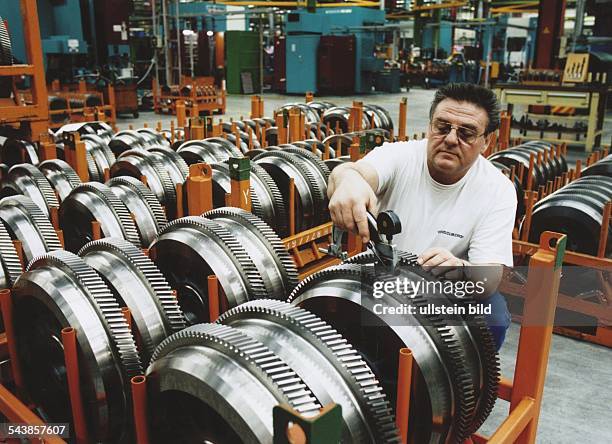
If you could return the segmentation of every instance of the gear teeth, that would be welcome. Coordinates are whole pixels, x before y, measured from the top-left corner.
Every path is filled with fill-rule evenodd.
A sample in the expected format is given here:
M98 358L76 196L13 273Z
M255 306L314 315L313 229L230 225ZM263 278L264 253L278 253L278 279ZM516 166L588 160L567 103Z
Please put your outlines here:
M189 168L185 161L176 152L169 148L162 146L155 146L149 149L150 152L157 153L160 160L163 158L166 161L173 163L180 172L183 177L183 182L186 180L189 174Z
M11 168L8 173L7 180L12 181L15 175L20 173L25 176L28 176L35 184L47 207L40 209L47 214L49 214L52 207L59 207L59 203L57 197L50 184L38 168L30 164L20 164L12 167ZM27 193L27 190L22 190L23 195Z
M163 165L153 154L143 149L131 149L121 154L120 159L130 155L142 158L151 165L153 169L157 174L163 189L164 200L163 204L168 210L175 209L177 200L176 190L174 184L170 178Z
M260 380L266 380L273 384L286 399L288 404L299 413L307 417L316 416L319 412L321 406L306 385L289 366L263 344L235 329L224 325L214 324L200 324L186 328L166 339L156 350L151 360L152 364L173 349L183 346L191 345L210 346L230 356L237 361L242 363L249 369L258 373Z
M96 134L88 134L81 136L81 140L92 142L87 145L88 151L91 155L93 161L96 166L95 170L97 171L103 181L104 175L104 169L110 167L117 159L112 151L108 146L104 138ZM98 162L94 160L98 158Z
M120 222L125 239L137 246L141 247L140 237L136 225L124 203L114 194L110 188L103 184L95 182L88 182L81 185L73 190L71 194L67 199L78 193L87 192L95 194L107 203L109 209L111 209L116 218Z
M329 179L330 171L326 164L316 155L309 150L305 148L286 148L282 151L293 153L309 161L316 166L325 179L325 183L327 183Z
M43 240L48 252L63 249L55 230L46 216L42 211L29 197L21 195L17 195L4 198L0 201L0 207L10 205L19 208L22 213L24 213L39 234L39 235ZM22 242L26 243L28 239L21 239Z
M120 186L122 185L128 187L138 194L142 200L146 202L148 208L155 222L158 232L162 230L167 223L166 215L159 201L153 192L140 181L137 179L130 176L120 176L111 179L105 184L112 189L115 186Z
M324 321L308 311L284 302L272 300L259 300L245 303L226 312L220 316L216 323L225 324L230 318L245 314L259 317L263 315L274 316L279 324L285 327L291 325L300 330L301 337L308 338L302 333L309 332L319 344L327 347L334 355L338 363L354 382L357 393L359 408L365 408L371 436L375 438L375 443L399 443L399 437L396 429L391 407L376 377L362 357L340 334Z
M227 140L221 137L212 137L204 139L204 142L211 142L216 144L220 146L226 153L228 157L235 157L239 158L243 157L242 152L233 144Z
M312 213L313 215L313 227L321 223L325 222L324 218L325 211L320 209L326 208L325 202L326 198L325 191L320 187L316 178L305 163L307 161L295 154L284 152L286 150L274 150L262 153L256 156L252 161L256 162L261 159L269 157L274 157L281 158L287 162L295 166L306 181L308 185L313 203Z
M189 157L189 155L197 155L198 161L213 164L229 159L226 153L218 144L211 143L207 143L203 140L191 140L185 142L178 147L176 152L182 158Z
M116 352L121 364L125 388L129 390L131 377L143 374L143 368L139 357L134 338L117 302L108 288L96 272L77 256L64 250L60 250L34 259L27 268L27 272L36 268L39 261L48 261L69 272L73 277L76 283L82 288L100 317L105 326L109 337L116 348Z
M274 211L274 228L280 237L284 237L288 234L286 226L287 227L288 216L283 198L278 187L270 175L265 169L253 162L251 162L251 173L258 177L258 179L262 181L267 189L273 203ZM253 213L259 216L255 210ZM255 207L254 199L253 201L253 207Z
M0 65L13 65L13 58L11 42L9 34L4 21L0 16Z
M470 374L458 342L441 317L434 314L420 315L427 320L427 331L434 341L438 344L437 348L447 368L451 382L451 388L456 406L454 415L452 419L452 434L449 442L460 444L469 436L475 414L477 400ZM291 303L301 294L321 282L336 278L345 278L369 281L375 277L363 268L367 255L372 252L361 253L354 263L346 263L320 271L309 276L298 285L291 294L287 301ZM418 307L426 305L428 301L420 294L416 294L411 298L412 304ZM410 261L412 256L405 253L399 256L404 257L404 261ZM490 405L486 402L486 407L483 406L483 412ZM381 278L380 273L377 278Z
M235 236L215 221L210 220L197 216L189 216L170 222L166 227L159 235L160 238L164 233L186 225L195 228L202 233L216 240L217 243L223 245L234 260L239 271L244 274L245 279L244 283L247 289L249 299L262 299L268 297L263 280L252 260Z
M81 184L82 182L80 178L76 173L74 169L66 162L62 160L58 159L53 159L44 161L37 167L41 170L51 170L60 171L73 188Z
M271 252L280 263L283 283L285 292L283 298L292 291L299 282L298 273L294 261L281 240L275 232L263 221L256 216L240 208L229 207L225 207L206 212L201 216L213 220L219 217L223 218L226 217L237 221L246 226L250 225L253 232L253 229L261 234L260 239L265 240L269 245Z
M308 276L295 287L287 299L287 303L293 303L300 295L319 283L323 279L345 278L352 279L359 278L364 275L362 266L357 264L350 264L346 263L343 264L332 266Z
M133 270L137 270L141 276L142 281L151 291L152 298L161 315L164 320L165 327L170 335L185 328L187 324L183 312L180 307L178 302L165 278L152 261L140 250L132 244L124 239L110 238L100 239L89 243L82 248L78 255L82 257L93 251L109 251L121 259L125 263L129 264ZM148 350L147 354L150 356L154 350Z
M16 250L8 233L2 221L0 221L0 260L4 269L6 277L8 288L11 288L18 277L24 272Z

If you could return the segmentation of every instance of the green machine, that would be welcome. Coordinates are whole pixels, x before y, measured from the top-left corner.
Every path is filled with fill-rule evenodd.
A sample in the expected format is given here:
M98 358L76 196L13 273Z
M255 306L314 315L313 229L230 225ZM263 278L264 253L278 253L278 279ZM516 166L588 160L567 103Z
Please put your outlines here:
M225 35L226 83L227 92L231 94L248 94L260 92L260 48L259 33L250 31L226 31Z

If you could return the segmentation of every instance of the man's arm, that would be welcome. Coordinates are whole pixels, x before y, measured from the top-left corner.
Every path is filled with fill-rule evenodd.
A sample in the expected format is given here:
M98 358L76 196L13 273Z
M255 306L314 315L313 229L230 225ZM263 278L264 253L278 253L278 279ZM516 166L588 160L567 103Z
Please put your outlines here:
M376 170L366 162L362 161L358 163L345 163L335 168L330 176L328 183L329 210L333 223L342 229L350 231L357 231L365 244L369 239L369 232L366 211L377 213L377 200L375 192L378 188L379 180Z
M503 268L502 264L496 263L481 263L475 264L463 259L457 258L447 250L439 247L435 247L427 250L417 258L417 262L422 265L424 270L429 271L438 276L444 273L444 276L450 279L465 280L482 283L484 289L483 293L471 295L477 300L482 300L487 298L495 292L501 282L503 272Z

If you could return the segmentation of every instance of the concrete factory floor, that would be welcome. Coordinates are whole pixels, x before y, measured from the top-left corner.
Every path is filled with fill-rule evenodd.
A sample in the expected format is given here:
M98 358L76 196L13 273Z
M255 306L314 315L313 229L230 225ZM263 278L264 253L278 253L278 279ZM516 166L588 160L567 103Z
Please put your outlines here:
M543 402L538 430L538 443L573 444L578 442L595 443L612 443L612 422L610 418L610 407L612 400L612 350L603 347L557 335L553 335ZM365 103L376 104L388 109L394 121L398 122L399 104L402 97L408 97L407 133L411 136L426 131L429 107L434 94L433 90L411 89L408 93L396 94L377 94L355 97L325 97L320 99L340 105L350 105L353 100L361 100ZM502 375L512 379L520 329L517 324L512 324L501 352ZM250 114L250 96L229 96L227 100L227 113L223 119L246 117ZM175 116L161 116L150 113L142 113L139 119L119 119L118 128L125 129L132 123L136 128L142 127L145 122L152 126L162 120L164 128L169 128L169 122ZM489 436L507 415L509 404L499 399L493 411L480 432ZM302 96L286 96L275 94L264 94L265 115L271 115L274 109L288 102L304 101ZM609 143L612 135L612 115L608 114L604 127L604 143ZM571 151L568 156L570 164L579 158L584 160L586 156L578 151Z

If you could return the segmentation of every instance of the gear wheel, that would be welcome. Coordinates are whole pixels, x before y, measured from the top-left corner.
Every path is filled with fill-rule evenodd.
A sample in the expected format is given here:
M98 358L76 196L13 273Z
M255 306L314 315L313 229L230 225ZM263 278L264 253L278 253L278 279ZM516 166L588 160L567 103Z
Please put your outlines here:
M258 299L267 297L264 282L256 266L237 238L225 228L215 221L195 216L190 216L170 222L161 232L150 248L150 256L168 280L170 284L178 293L179 300L190 323L207 321L209 316L208 303L208 290L207 275L216 275L229 307L235 306L250 299Z
M270 175L265 169L251 161L251 179L255 188L257 182L261 182L262 189L267 190L267 196L263 193L256 193L261 206L260 214L254 210L253 213L262 219L272 227L279 237L283 238L288 236L288 219L286 207L281 193L278 187ZM273 214L268 215L265 208L272 208ZM263 203L268 200L268 203Z
M80 257L65 251L57 251L38 258L31 263L26 272L18 279L13 290L15 301L15 325L19 356L22 366L29 393L49 418L58 421L69 422L71 415L61 336L62 327L71 327L75 329L80 358L81 388L85 405L90 406L88 410L92 434L96 442L119 442L130 434L129 417L131 413L130 390L130 378L142 374L142 367L131 331L116 301L100 277Z
M156 350L146 375L151 384L151 401L153 421L157 428L154 433L163 442L174 441L196 436L203 441L216 442L273 442L273 424L270 413L276 404L287 404L307 418L319 414L320 405L300 377L282 360L263 344L235 329L224 325L212 324L200 324L182 330L164 341ZM181 405L188 400L199 414L185 421L174 421L179 415L168 408L170 398ZM190 362L191 370L184 367L183 362ZM185 411L179 414L184 418ZM258 412L267 412L263 416Z
M141 248L140 239L136 225L130 214L129 210L113 192L110 188L105 185L94 182L89 182L76 187L62 203L59 213L60 226L63 230L66 246L69 251L76 252L88 242L93 240L92 221L99 221L101 229L102 237L117 237L126 239Z
M82 183L80 178L68 163L59 159L54 159L50 160L46 160L39 165L39 169L51 185L59 198L60 202L66 198L74 188L78 186Z
M283 196L286 208L288 207L289 197L289 179L293 177L297 193L296 203L298 204L298 211L296 215L296 231L301 231L318 225L324 221L326 190L321 188L321 184L303 159L297 155L279 150L272 150L256 156L253 161L267 171L276 183Z
M169 219L173 219L176 214L176 208L177 198L175 186L163 165L154 154L143 149L132 149L122 153L111 168L111 177L130 176L140 180L143 176L147 178L147 184L157 197L160 202L165 208Z
M273 299L284 300L298 283L298 274L293 260L281 240L268 225L256 216L240 208L224 207L204 213L202 217L214 220L243 241L242 243L257 267L266 287L267 296ZM259 253L267 250L269 258L263 259ZM277 272L272 274L273 269Z
M59 202L50 184L38 168L30 164L20 164L12 167L9 171L7 177L3 180L2 187L2 197L19 194L23 194L31 198L45 214L48 219L51 207L59 207Z
M133 215L139 232L142 245L148 247L167 224L167 219L164 211L161 205L151 190L138 180L130 176L120 176L109 180L106 184L117 196L125 205Z
M309 276L294 289L288 300L318 314L330 322L364 353L385 376L387 392L394 393L397 366L387 357L399 348L407 346L414 351L419 370L416 376L420 390L414 397L423 409L410 420L425 425L428 419L424 415L430 414L431 427L426 434L422 428L412 439L418 442L461 442L481 425L491 410L496 398L499 375L499 364L492 337L482 316L466 318L457 315L443 318L425 309L431 300L420 293L410 295L409 304L415 307L415 313L403 317L405 324L397 325L399 321L375 314L374 305L377 300L364 296L370 294L375 281L393 280L403 277L409 279L435 279L430 274L418 269L415 256L400 251L400 267L412 266L416 269L400 268L400 274L393 275L374 267L376 257L370 250L350 259L345 264L327 269ZM356 315L364 326L385 324L393 328L381 336L379 331L358 331L351 321ZM399 306L406 301L405 297L384 294L383 305ZM472 302L469 298L458 301L452 297L440 300L445 306L452 303L467 304ZM384 345L385 352L375 350L383 344L393 344L390 350ZM425 339L430 352L424 352L421 341ZM343 320L333 313L343 313ZM370 334L379 336L375 338L366 337ZM444 419L433 421L434 417Z
M173 150L169 148L161 146L154 146L148 149L157 155L158 160L168 166L167 170L168 170L172 179L175 184L185 182L189 174L189 168L185 161Z
M283 302L270 300L260 300L247 302L223 314L217 322L237 329L265 344L291 366L302 379L306 382L322 405L334 402L340 403L342 407L344 426L342 442L385 443L400 443L395 425L391 407L374 374L358 352L332 327L310 312ZM303 346L305 340L311 347ZM318 382L325 381L324 385Z
M27 263L36 257L49 252L62 249L62 246L54 229L49 220L37 205L27 196L18 195L16 196L6 197L0 200L0 218L12 239L21 241L24 257L24 262Z
M1 265L0 272L2 272L2 279L0 279L0 288L7 289L11 288L16 280L23 272L23 268L11 239L3 223L0 220L0 261Z
M142 251L123 239L107 238L87 243L79 253L80 257L102 277L118 302L129 308L141 341L140 354L143 363L148 364L156 346L160 344L166 337L186 327L185 318L170 287L161 273L149 258L144 255Z

